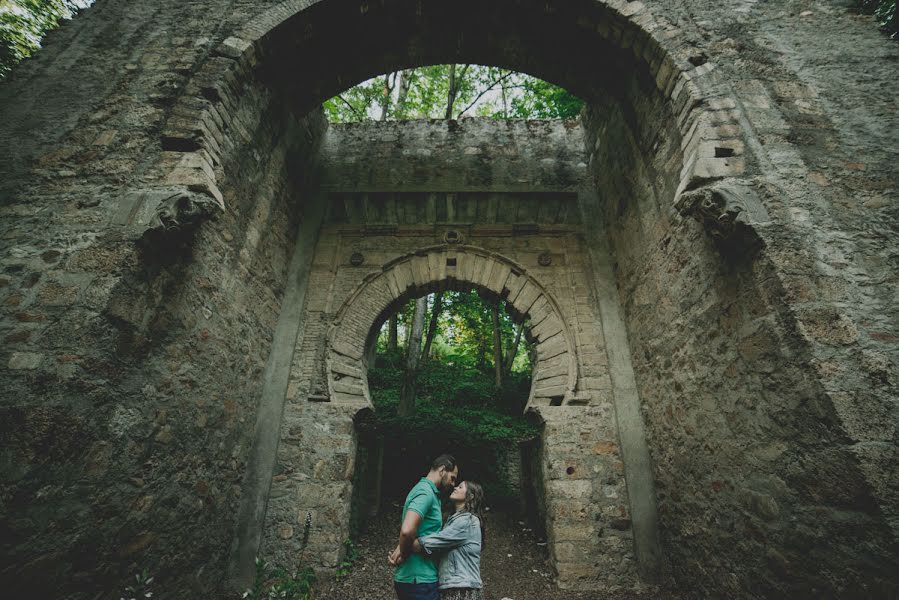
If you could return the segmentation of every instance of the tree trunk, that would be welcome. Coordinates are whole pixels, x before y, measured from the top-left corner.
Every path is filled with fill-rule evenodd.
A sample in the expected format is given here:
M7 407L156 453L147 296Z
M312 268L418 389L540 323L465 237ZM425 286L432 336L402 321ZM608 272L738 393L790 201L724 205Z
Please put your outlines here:
M376 362L377 348L377 339L375 339L370 346L365 349L365 355L364 362L368 368L373 368Z
M504 364L504 375L508 376L511 372L515 357L516 357L522 334L524 327L524 323L521 323L518 327L512 345L507 349Z
M394 118L396 119L403 118L405 115L404 111L406 101L411 83L411 77L415 69L412 69L398 72L396 84L398 91L397 99L394 110Z
M431 316L423 350L421 354L421 359L423 362L429 359L432 343L436 333L439 315L442 311L442 301L443 291L436 293Z
M388 343L388 349L392 351L396 351L398 347L398 322L397 315L395 314L389 318Z
M389 73L385 76L382 94L383 94L381 103L382 111L380 118L381 121L386 121L388 118L392 95L396 80L397 73Z
M456 65L452 64L450 67L449 80L446 109L445 114L445 119L451 119L453 114L453 107L455 103L457 87L456 82Z
M495 385L497 388L502 387L503 379L502 341L501 337L499 315L499 301L494 301L491 306L493 333L494 366L495 374Z
M427 296L417 299L411 329L411 334L408 340L407 347L406 366L400 396L398 411L398 416L410 416L414 414L415 410L416 380L421 347L421 341L423 330L425 313L427 308Z

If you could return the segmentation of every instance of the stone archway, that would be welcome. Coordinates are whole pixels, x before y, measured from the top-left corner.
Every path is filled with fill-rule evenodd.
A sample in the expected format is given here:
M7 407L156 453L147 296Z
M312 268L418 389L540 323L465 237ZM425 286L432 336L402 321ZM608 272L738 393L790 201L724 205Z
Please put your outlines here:
M181 184L221 201L220 184L246 129L232 121L231 114L243 110L241 97L249 90L261 87L276 90L291 112L301 115L353 84L386 71L442 62L464 61L495 64L527 72L567 88L601 109L590 121L591 135L627 136L639 146L658 129L673 137L673 156L666 157L665 176L673 182L671 204L686 214L728 229L740 213L742 221L750 225L765 217L755 202L740 199L734 203L704 203L694 195L681 199L682 194L717 180L741 176L745 170L746 132L735 102L715 84L715 65L700 57L676 35L676 29L657 19L649 8L638 2L578 0L563 7L533 0L445 7L407 0L374 3L343 0L287 0L257 17L223 42L183 95L162 134L163 147L172 152L161 166L167 182ZM334 41L345 37L354 41L344 49ZM368 50L361 55L347 49L361 46ZM514 23L502 15L518 14ZM386 27L392 35L376 35Z
M549 547L560 585L574 589L597 589L605 578L629 586L638 585L638 570L652 572L658 551L650 508L654 498L636 483L650 472L631 471L626 482L622 451L616 407L619 397L606 360L605 331L613 330L612 323L599 321L579 224L571 223L517 235L514 224L439 225L435 228L419 222L396 228L354 228L330 221L321 234L310 284L315 289L308 308L316 321L296 347L293 370L296 374L287 395L283 422L273 432L281 438L277 454L280 475L269 490L246 488L247 496L268 495L264 521L257 524L263 555L282 561L297 556L329 569L339 560L339 543L349 531L356 454L361 442L354 424L356 414L372 409L367 384L365 350L372 331L397 307L409 299L440 288L477 289L506 300L517 317L529 319L537 350L528 406L543 423L541 450L534 469ZM312 529L300 535L297 519L311 514ZM434 245L434 238L467 239L467 243ZM456 199L463 214L465 199Z
M371 275L343 304L331 325L327 362L329 395L334 402L370 404L363 358L372 327L383 320L383 316L409 298L418 296L449 281L454 285L484 289L506 300L521 319L530 318L532 335L537 341L533 380L528 405L532 407L569 404L578 401L577 390L578 375L575 348L566 320L554 299L524 268L501 256L472 246L436 246L399 258L384 266L382 272Z
M308 263L323 212L313 187L293 179L299 159L313 157L326 124L307 110L318 100L380 70L430 61L481 60L526 70L582 94L590 105L585 121L588 161L598 187L585 206L589 250L603 269L601 310L621 310L620 343L606 357L628 381L614 392L648 423L662 516L662 537L682 585L737 596L751 588L773 596L845 593L869 584L895 591L895 455L895 304L889 298L891 244L878 235L890 211L886 196L848 202L874 171L891 172L887 139L855 125L881 122L894 100L870 57L879 40L836 11L816 23L843 50L835 60L868 62L863 76L832 78L815 71L815 48L784 33L776 3L632 2L501 0L484 5L447 3L402 1L172 2L136 4L109 0L66 27L4 87L0 129L8 142L2 187L4 234L4 421L12 434L4 448L24 468L8 482L10 493L28 503L3 507L17 529L2 581L14 588L34 580L46 596L107 591L126 562L146 560L170 575L170 590L217 583L226 560L241 476L271 487L275 460L253 471L251 458L316 429L293 430L283 358L298 336L303 281L285 262ZM386 24L360 54L321 52L323 39L346 40L365 27L367 17ZM78 517L45 523L27 515L32 508L56 514L62 505ZM85 479L59 482L44 461L53 459ZM864 164L838 151L840 138L853 140ZM853 107L852 83L878 101ZM433 33L431 47L410 35L420 25ZM169 508L189 497L193 517ZM265 515L266 494L246 512ZM271 416L275 432L251 426ZM81 511L107 506L102 519ZM593 407L559 406L558 411L591 411ZM340 406L322 401L319 415ZM172 237L170 228L197 234ZM723 517L708 528L708 513Z

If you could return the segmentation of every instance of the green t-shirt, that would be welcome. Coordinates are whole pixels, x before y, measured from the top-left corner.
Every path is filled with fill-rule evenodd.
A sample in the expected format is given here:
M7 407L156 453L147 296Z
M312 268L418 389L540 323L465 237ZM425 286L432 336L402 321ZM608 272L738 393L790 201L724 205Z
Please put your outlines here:
M407 496L402 513L402 523L408 510L412 510L422 516L422 521L417 531L419 537L440 531L442 524L441 504L435 484L426 478L422 478L412 489ZM411 554L395 571L394 581L405 583L433 583L438 581L438 568L435 562L418 554Z

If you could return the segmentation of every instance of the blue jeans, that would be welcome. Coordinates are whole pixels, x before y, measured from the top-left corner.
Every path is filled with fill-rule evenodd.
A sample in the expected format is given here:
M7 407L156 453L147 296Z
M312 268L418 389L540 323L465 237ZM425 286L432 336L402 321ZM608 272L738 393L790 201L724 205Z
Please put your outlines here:
M412 583L394 582L398 600L439 600L438 582L428 583Z

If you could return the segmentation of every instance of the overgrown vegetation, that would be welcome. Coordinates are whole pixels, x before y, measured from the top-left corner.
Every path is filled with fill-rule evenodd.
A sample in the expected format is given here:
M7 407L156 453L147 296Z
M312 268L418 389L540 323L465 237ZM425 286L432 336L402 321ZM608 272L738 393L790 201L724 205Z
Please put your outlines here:
M359 551L352 539L346 539L343 544L343 558L335 573L335 577L338 581L347 576L360 555Z
M392 346L389 324L379 341L379 352L374 366L370 366L368 376L375 412L358 419L361 434L385 439L385 490L404 493L409 481L420 475L428 460L443 452L452 451L463 465L463 478L475 479L483 484L492 502L501 502L513 496L501 457L517 455L518 443L539 437L539 427L525 419L522 414L530 390L531 376L530 347L521 334L524 325L515 322L500 299L481 298L476 292L444 292L440 303L434 295L424 301L428 309L422 319L433 323L433 339L416 370L414 411L406 415L399 411L403 387L408 377L408 353L416 347L412 334L416 301L412 301L398 313L397 328L406 344Z
M364 82L325 102L324 107L330 121L337 123L378 120L396 120L434 118L456 119L475 116L502 119L532 119L577 118L583 106L583 101L558 86L525 74L495 67L468 64L462 65L451 64L430 66L393 72Z
M873 15L882 31L895 40L899 40L899 15L897 15L897 4L896 0L853 0L853 6L856 11L862 14Z
M530 388L530 373L515 373L498 390L493 384L491 373L460 364L451 365L432 360L419 373L416 413L411 416L398 416L397 411L403 374L403 356L400 351L379 356L378 367L369 371L369 380L375 411L360 419L358 426L364 432L383 437L386 441L385 464L390 466L390 472L385 472L385 490L406 493L405 484L422 473L428 459L447 450L453 452L463 465L463 477L481 482L492 503L511 499L512 493L497 457L516 450L519 442L539 437L540 429L520 415Z
M253 586L244 592L242 598L249 600L273 600L277 599L290 600L313 600L313 588L316 577L314 570L310 567L299 567L292 571L283 568L270 565L261 559L256 558L256 571Z
M45 34L58 26L60 20L70 18L79 10L86 8L92 4L94 0L0 0L0 80L4 79L15 65L38 49Z
M151 598L153 594L151 587L154 578L150 576L149 569L144 568L140 573L135 575L134 582L125 588L124 595L120 600L145 600Z

